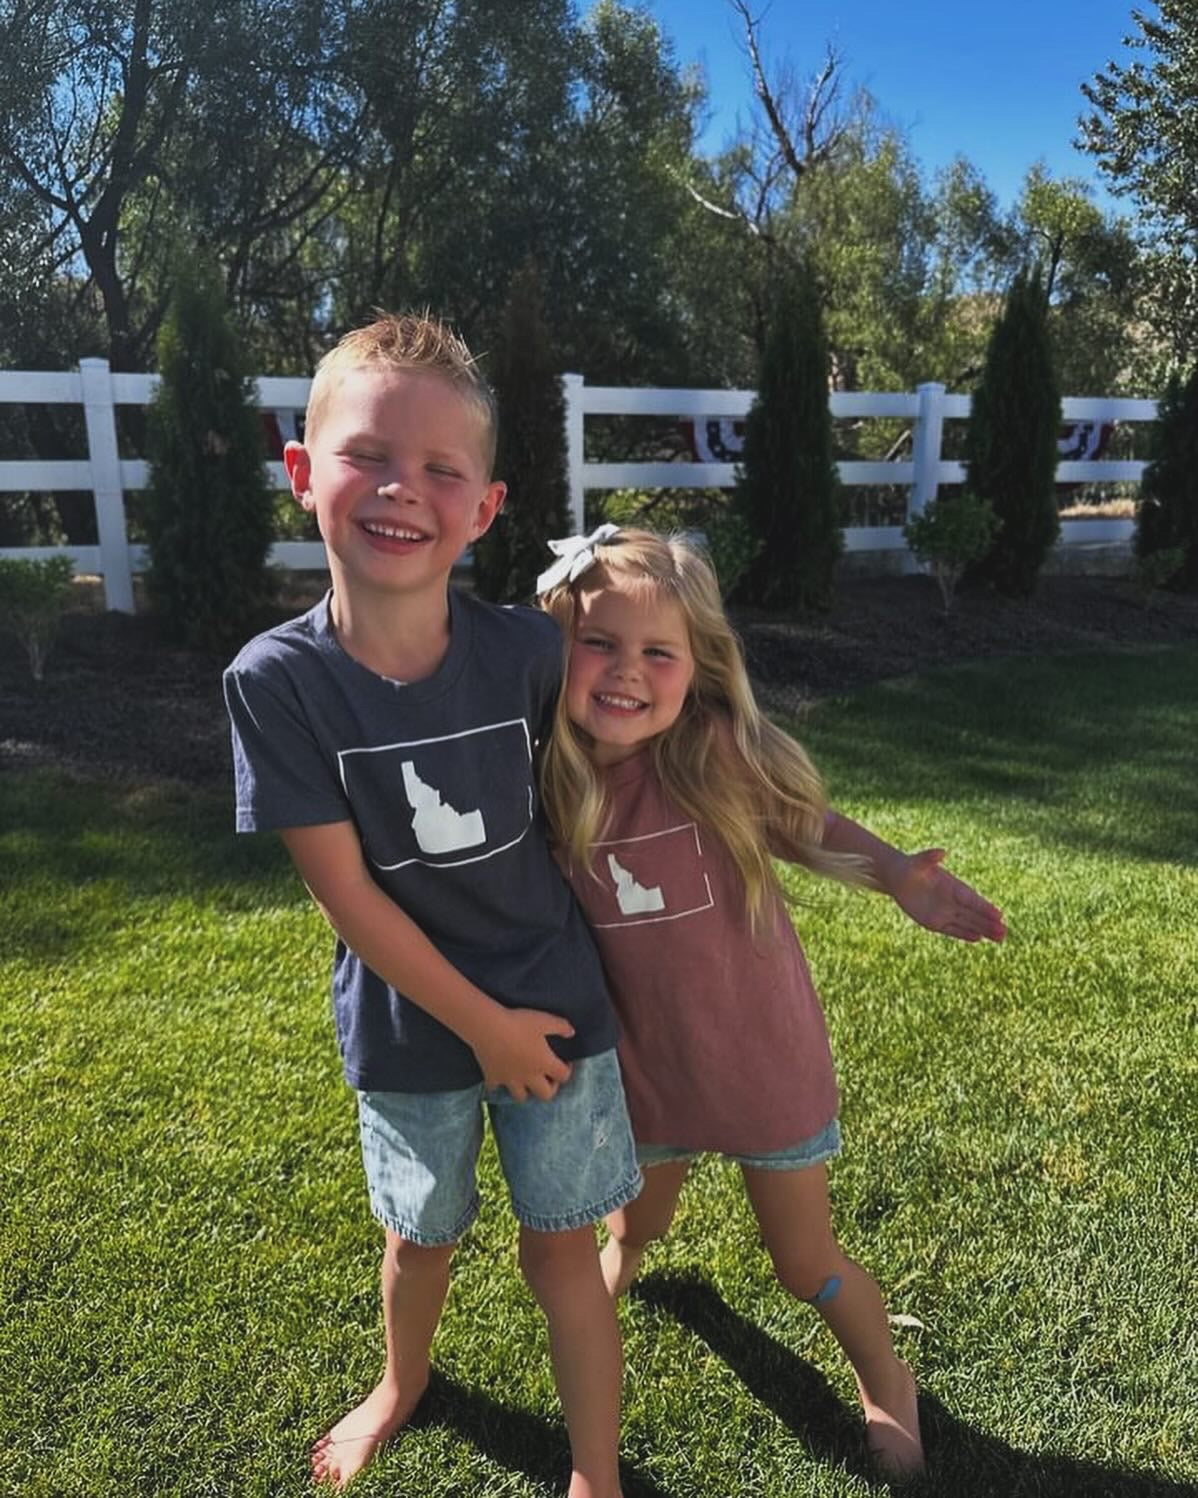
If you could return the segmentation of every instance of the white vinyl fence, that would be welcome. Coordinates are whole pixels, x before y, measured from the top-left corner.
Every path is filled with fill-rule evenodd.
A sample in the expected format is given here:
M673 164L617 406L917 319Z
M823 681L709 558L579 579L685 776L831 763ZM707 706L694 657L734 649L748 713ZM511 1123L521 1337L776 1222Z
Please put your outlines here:
M133 573L145 568L145 548L128 541L123 494L146 486L147 463L120 459L114 407L149 403L158 376L113 373L104 359L84 359L74 372L0 371L0 404L81 404L85 417L88 457L81 460L0 461L0 505L6 492L91 491L96 507L98 544L91 546L0 548L0 557L70 556L79 572L102 576L108 608L133 611ZM720 488L734 483L734 462L597 463L585 461L584 432L586 416L668 416L700 423L717 418L743 419L755 398L752 391L623 388L586 385L581 374L564 375L571 503L575 528L582 529L586 489ZM848 485L899 485L908 487L908 515L920 512L942 485L963 482L963 464L941 458L944 421L968 417L971 397L949 394L942 385L929 383L910 393L833 393L828 397L833 418L898 418L913 425L913 453L907 461L839 462L840 479ZM1065 422L1149 422L1156 419L1155 400L1068 397L1061 403ZM1093 460L1058 464L1057 482L1138 481L1145 465L1140 461ZM1133 532L1132 520L1064 520L1060 544L1125 542ZM262 377L255 382L262 408L288 412L305 407L309 379ZM846 528L845 543L848 551L904 551L901 526ZM275 542L272 563L297 570L323 569L326 559L320 542ZM279 488L287 487L281 462L267 467Z

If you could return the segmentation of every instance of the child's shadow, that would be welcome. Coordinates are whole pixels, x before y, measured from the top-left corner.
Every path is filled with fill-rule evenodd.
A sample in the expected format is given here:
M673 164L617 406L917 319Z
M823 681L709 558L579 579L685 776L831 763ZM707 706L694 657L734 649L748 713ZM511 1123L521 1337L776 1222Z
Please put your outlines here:
M885 1491L890 1485L869 1467L859 1415L847 1409L819 1372L731 1309L712 1287L696 1276L650 1274L633 1286L630 1296L651 1307L665 1312L694 1332L725 1362L760 1402L769 1408L817 1459L842 1467ZM921 1423L930 1469L925 1477L900 1489L918 1498L1017 1498L1197 1498L1195 1486L1074 1459L1022 1452L959 1421L933 1396L920 1394Z
M498 1465L531 1478L554 1492L565 1492L570 1476L569 1446L563 1426L529 1412L514 1409L478 1391L467 1388L434 1372L427 1392L410 1424L412 1428L435 1426L450 1428ZM642 1471L622 1461L620 1471L623 1498L675 1498Z

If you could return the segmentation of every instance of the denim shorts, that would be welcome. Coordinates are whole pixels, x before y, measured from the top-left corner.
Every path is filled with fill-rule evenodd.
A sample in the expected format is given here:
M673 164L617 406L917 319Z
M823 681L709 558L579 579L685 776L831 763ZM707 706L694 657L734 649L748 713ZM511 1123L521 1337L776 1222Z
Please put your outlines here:
M814 1136L776 1151L760 1154L730 1154L721 1156L748 1168L778 1171L803 1169L824 1163L841 1152L841 1135L838 1119L833 1119L826 1127ZM657 1165L692 1159L702 1152L669 1146L638 1144L635 1149L638 1163L644 1170Z
M572 1075L550 1101L515 1102L505 1088L485 1090L481 1084L464 1090L426 1093L363 1091L358 1093L362 1151L372 1213L385 1226L409 1241L428 1246L456 1243L480 1209L475 1174L483 1137L484 1104L490 1119L515 1216L522 1225L541 1232L569 1231L596 1221L635 1197L642 1187L614 1049L572 1062Z

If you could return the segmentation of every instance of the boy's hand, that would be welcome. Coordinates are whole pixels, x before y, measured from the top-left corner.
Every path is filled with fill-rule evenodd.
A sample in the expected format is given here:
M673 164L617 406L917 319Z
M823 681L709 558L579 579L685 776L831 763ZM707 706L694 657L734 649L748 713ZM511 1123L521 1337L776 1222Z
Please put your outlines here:
M544 1101L550 1100L571 1075L572 1067L555 1054L548 1042L548 1035L572 1036L574 1027L564 1018L534 1009L499 1010L490 1019L485 1034L471 1044L484 1074L484 1085L489 1089L505 1087L516 1102L525 1102L529 1095Z
M1007 930L1001 912L970 887L941 866L946 852L942 849L929 849L906 857L888 877L885 887L902 910L919 924L930 930L969 942L986 939L1001 943Z

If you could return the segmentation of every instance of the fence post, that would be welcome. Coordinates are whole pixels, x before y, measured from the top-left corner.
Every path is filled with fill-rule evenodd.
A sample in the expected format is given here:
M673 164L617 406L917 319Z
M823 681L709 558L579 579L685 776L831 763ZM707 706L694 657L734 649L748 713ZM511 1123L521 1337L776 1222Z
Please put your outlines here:
M938 471L941 455L945 386L935 381L918 385L919 406L913 437L914 480L909 494L908 518L921 513L936 496L938 487Z
M93 495L96 510L101 567L107 609L134 613L133 594L110 368L107 359L86 358L79 361Z
M908 498L907 519L920 514L937 496L943 430L945 386L937 382L928 382L916 386L919 403L913 434L913 457L914 477ZM911 573L919 571L919 565L908 550L904 564L904 572Z
M584 422L583 399L584 377L580 374L568 373L561 376L565 403L565 416L570 513L574 534L584 534L585 523L584 450Z

